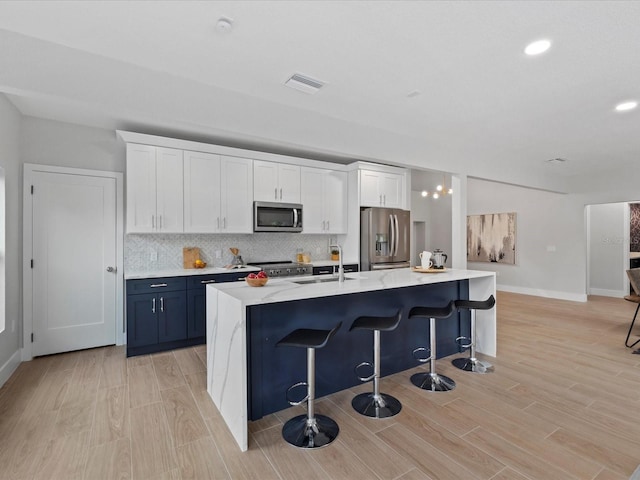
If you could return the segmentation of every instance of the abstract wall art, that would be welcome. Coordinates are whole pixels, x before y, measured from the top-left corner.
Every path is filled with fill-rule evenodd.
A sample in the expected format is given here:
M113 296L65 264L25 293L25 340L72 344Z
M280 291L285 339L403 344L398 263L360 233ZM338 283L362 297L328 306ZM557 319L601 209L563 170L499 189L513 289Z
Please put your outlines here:
M509 264L515 265L516 253L516 212L500 213L467 216L467 261L472 262L489 262Z

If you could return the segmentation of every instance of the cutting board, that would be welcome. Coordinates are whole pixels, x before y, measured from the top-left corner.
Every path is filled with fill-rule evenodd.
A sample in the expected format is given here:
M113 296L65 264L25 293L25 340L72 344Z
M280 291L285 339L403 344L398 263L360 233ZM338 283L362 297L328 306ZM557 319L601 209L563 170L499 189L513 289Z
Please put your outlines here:
M197 247L183 247L183 268L187 269L191 269L195 268L193 263L200 258L200 249Z

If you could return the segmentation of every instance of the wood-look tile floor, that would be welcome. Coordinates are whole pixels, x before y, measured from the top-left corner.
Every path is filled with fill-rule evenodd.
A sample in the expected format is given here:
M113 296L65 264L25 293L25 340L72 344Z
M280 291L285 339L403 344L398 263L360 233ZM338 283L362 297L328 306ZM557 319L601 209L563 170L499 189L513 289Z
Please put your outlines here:
M354 394L369 389L369 384L320 399L316 410L335 419L341 427L339 437L332 445L315 451L299 450L284 443L279 433L284 420L303 411L301 407L288 409L251 424L250 451L241 454L205 389L205 346L126 359L123 347L108 347L45 357L23 363L0 391L0 479L9 479L283 479L384 479L603 480L626 480L640 462L640 355L634 355L622 344L635 307L621 299L592 297L585 304L512 294L498 293L498 355L495 373L480 375L459 371L449 364L452 357L438 361L438 369L458 382L455 390L444 393L423 392L409 384L409 376L423 367L381 379L382 391L395 395L404 405L399 416L378 421L357 415L349 405Z

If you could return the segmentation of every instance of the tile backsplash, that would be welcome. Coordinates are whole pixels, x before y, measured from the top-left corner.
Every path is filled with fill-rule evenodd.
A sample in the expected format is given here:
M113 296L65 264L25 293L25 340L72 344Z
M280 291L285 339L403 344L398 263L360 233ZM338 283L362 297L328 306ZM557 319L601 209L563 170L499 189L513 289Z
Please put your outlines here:
M294 260L299 249L310 254L312 261L326 260L330 259L329 245L332 237L325 235L311 235L291 233L255 233L251 234L131 234L125 235L124 254L125 271L132 272L183 268L183 247L200 247L201 257L209 266L220 267L230 264L233 256L229 250L231 246L239 249L244 262ZM214 253L221 250L221 258L217 259Z

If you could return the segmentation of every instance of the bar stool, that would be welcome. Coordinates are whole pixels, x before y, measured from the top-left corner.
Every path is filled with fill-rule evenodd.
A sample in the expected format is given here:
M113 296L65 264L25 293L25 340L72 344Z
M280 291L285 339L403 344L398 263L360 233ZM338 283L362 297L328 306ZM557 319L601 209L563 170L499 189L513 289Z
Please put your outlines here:
M400 412L402 405L396 398L388 394L380 393L379 389L380 367L380 331L392 331L397 327L401 319L401 309L395 315L388 317L363 316L356 318L348 331L359 330L373 330L373 338L374 360L372 365L370 362L363 362L358 365L354 369L359 380L363 382L373 380L373 392L362 393L353 398L352 403L353 408L359 413L368 417L381 418L385 418L393 416ZM367 377L361 377L358 373L358 369L364 366L373 367L373 374Z
M430 361L430 373L419 373L412 375L410 380L415 386L428 391L436 392L453 390L456 385L452 379L444 375L437 374L435 370L436 356L436 318L447 318L452 315L455 310L455 301L451 301L446 307L415 307L410 310L409 319L416 318L429 318L430 322L430 349L422 347L418 348L413 351L414 358L421 362L425 362ZM418 358L416 354L423 351L431 354L426 358Z
M470 348L470 355L466 358L457 358L452 360L452 364L461 370L484 374L492 372L495 368L490 363L478 360L476 357L476 310L488 310L494 307L495 303L495 299L492 294L486 301L457 300L455 303L456 309L469 309L471 312L471 322L470 326L471 332L471 338L465 337L459 337L455 339L462 348ZM464 340L469 341L466 344L460 343Z
M625 300L638 304L632 321L629 328L625 342L625 346L629 348L633 347L640 342L640 339L629 345L629 340L638 312L640 308L640 292L638 288L640 287L640 268L635 269L630 269L626 271L633 290L630 295L624 296ZM632 353L640 353L640 351L635 351Z
M343 322L340 322L330 330L304 329L297 329L287 335L276 344L277 347L287 346L296 347L302 347L307 349L307 382L300 382L291 386L287 391L287 401L293 406L307 402L307 414L299 415L288 420L283 427L282 436L288 443L301 448L318 448L329 444L336 438L339 432L339 428L336 422L327 416L315 414L315 349L324 347L340 327ZM307 386L307 394L301 401L291 401L289 396L290 390L300 386Z

